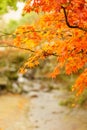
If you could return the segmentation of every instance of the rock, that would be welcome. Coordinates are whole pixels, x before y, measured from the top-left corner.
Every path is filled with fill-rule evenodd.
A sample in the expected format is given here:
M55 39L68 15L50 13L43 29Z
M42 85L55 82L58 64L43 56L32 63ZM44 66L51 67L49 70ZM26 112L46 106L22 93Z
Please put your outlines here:
M35 91L40 91L41 87L41 85L40 84L35 82L34 84L33 82L33 85L32 90Z
M34 91L31 92L27 95L31 98L37 98L38 97L38 93L36 92L32 92Z
M30 91L30 87L27 85L23 85L23 91L25 92L29 92Z
M19 91L18 85L15 83L13 83L12 88L12 92L16 93L17 92Z

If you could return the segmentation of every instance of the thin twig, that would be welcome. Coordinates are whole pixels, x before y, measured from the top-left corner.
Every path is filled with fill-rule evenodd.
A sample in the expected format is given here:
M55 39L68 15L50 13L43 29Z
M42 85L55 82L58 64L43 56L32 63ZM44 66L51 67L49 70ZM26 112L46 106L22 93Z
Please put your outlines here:
M0 46L1 47L12 47L18 49L20 49L33 52L36 52L28 48L19 47L12 45L3 45L5 46Z

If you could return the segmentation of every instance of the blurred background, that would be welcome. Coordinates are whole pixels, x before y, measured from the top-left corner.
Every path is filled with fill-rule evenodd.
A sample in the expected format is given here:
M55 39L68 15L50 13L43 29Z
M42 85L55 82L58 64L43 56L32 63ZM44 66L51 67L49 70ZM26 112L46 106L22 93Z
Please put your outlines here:
M79 71L77 74L72 74L69 76L65 75L64 71L62 69L62 74L56 77L56 79L48 78L47 79L47 74L52 71L56 63L55 62L55 57L51 57L47 59L43 62L37 67L33 69L28 69L28 71L24 74L19 73L19 69L27 59L30 55L29 52L19 49L11 47L6 46L7 41L9 41L9 39L8 34L9 34L13 33L18 26L23 25L27 23L32 24L36 21L35 20L39 18L41 14L36 14L35 12L31 12L31 13L24 16L21 15L23 7L24 7L24 0L22 1L10 0L3 0L5 1L0 0L0 94L1 96L0 107L3 106L0 114L1 114L2 119L4 120L3 116L1 113L5 113L3 111L4 105L11 107L8 105L13 103L16 104L12 101L18 102L16 101L20 100L19 96L25 96L20 98L25 98L27 94L31 100L33 100L34 104L36 104L37 112L35 113L38 113L36 117L32 117L36 119L38 115L40 110L38 108L39 107L37 104L42 102L39 99L43 100L43 109L49 104L49 106L53 105L52 110L54 109L54 115L56 115L59 119L58 113L55 112L55 104L64 108L57 108L60 109L60 113L63 113L62 110L69 114L68 112L72 111L70 115L65 122L66 124L70 119L70 125L65 124L65 126L66 130L86 130L87 128L87 115L87 110L86 112L87 106L87 91L85 90L83 94L77 98L76 98L75 94L71 90L74 83L77 77L80 73ZM61 125L55 127L55 123L54 123L52 128L56 130L58 130L58 127L62 130L62 123L64 123L64 119L63 122L60 123ZM30 130L30 126L28 126L24 128L22 128L22 124L21 126L19 122L19 125L17 129L14 124L14 130L18 130L18 128L25 129L29 127ZM43 130L44 126L43 124L39 129L37 125L36 125L34 129ZM4 129L3 123L0 122L0 127ZM42 113L46 113L48 112L50 108L48 108ZM11 124L9 124L7 129L5 130L10 130ZM46 127L49 128L46 130L51 130L50 125L50 124ZM56 103L52 96L53 94L55 98L56 96ZM50 120L55 120L55 116L50 117L53 118ZM26 123L25 118L23 121L25 126ZM40 118L39 120L42 120L42 116L40 115L39 114ZM82 119L81 123L79 120L80 116ZM48 117L43 117L44 121ZM2 104L3 101L8 104ZM47 100L43 97L46 97L47 95ZM75 116L77 112L77 116L75 118ZM5 115L4 115L5 118L7 116ZM4 39L4 43L2 42ZM49 103L47 103L48 100ZM38 99L36 98L39 97ZM9 99L9 103L8 102Z
M24 6L24 1L15 1L9 2L9 0L8 0L1 2L0 7L1 5L0 12L0 51L0 88L1 90L6 89L6 91L16 92L20 93L23 91L24 93L24 90L22 90L25 85L24 85L20 83L19 84L20 80L25 80L21 78L25 78L31 82L36 79L41 81L43 84L44 80L54 83L50 86L48 83L47 87L49 87L46 89L52 89L52 86L53 88L55 83L57 85L55 86L61 89L66 89L67 91L71 91L72 86L74 83L76 79L76 78L80 73L79 71L78 73L73 75L73 74L69 76L65 75L64 71L62 71L62 74L58 76L57 77L56 79L46 78L48 76L46 76L50 71L51 73L53 69L56 64L55 59L55 57L51 57L45 60L41 65L36 68L32 69L28 69L28 72L23 75L18 72L19 69L27 59L29 57L29 53L26 51L21 50L10 47L7 47L3 46L7 43L7 39L9 42L9 39L8 34L12 34L16 29L19 26L26 24L31 24L31 25L39 18L41 14L39 14L39 15L34 12L29 13L31 14L27 14L24 16L22 16L22 10ZM87 98L86 96L83 96L86 93L85 91L83 95L82 94L83 98L79 103L83 104L85 103ZM3 43L1 43L3 38L6 41ZM70 92L71 94L72 96L72 92ZM73 96L75 95L74 93Z

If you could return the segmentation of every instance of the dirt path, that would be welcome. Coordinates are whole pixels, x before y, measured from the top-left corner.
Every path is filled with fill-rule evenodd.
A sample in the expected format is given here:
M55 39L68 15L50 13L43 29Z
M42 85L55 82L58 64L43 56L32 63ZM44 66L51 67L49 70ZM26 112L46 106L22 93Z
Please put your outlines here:
M63 99L63 93L59 91L50 92L44 92L38 91L40 92L31 92L25 96L17 95L6 95L0 96L0 130L87 130L87 111L85 110L79 109L74 109L72 110L65 107L63 107L59 105L58 104L62 97Z
M29 102L24 96L12 95L7 95L3 96L0 96L0 130L25 130L29 129L30 130L30 128L28 127L30 127L28 122L27 121L27 115L26 117L27 111L27 105Z
M33 125L33 130L87 130L87 112L86 110L78 109L71 109L73 110L66 108L68 107L63 107L59 105L59 103L62 97L63 99L64 97L64 96L62 92L58 91L55 91L50 93L48 92L41 92L37 93L37 98L32 98L31 101L30 113L29 111L28 115L30 118L30 120Z

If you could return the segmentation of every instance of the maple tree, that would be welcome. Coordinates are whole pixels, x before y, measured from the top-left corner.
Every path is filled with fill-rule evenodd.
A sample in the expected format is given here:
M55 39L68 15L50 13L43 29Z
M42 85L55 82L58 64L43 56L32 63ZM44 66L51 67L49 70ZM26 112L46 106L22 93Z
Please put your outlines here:
M39 14L41 12L43 13L42 14L39 18L34 24L30 25L29 24L22 26L18 27L13 35L14 35L14 44L13 46L27 50L31 52L29 59L25 62L23 66L20 70L21 72L25 72L28 67L32 68L38 65L39 65L40 61L50 56L55 56L56 58L57 63L55 67L53 72L49 75L53 78L54 78L59 74L64 67L66 74L71 75L69 74L74 73L83 68L83 71L76 81L75 85L73 86L73 90L77 90L77 95L78 95L83 92L84 89L87 88L87 70L86 66L87 60L87 13L87 0L27 0L27 1L23 10L23 14L29 13L32 11L34 11Z

